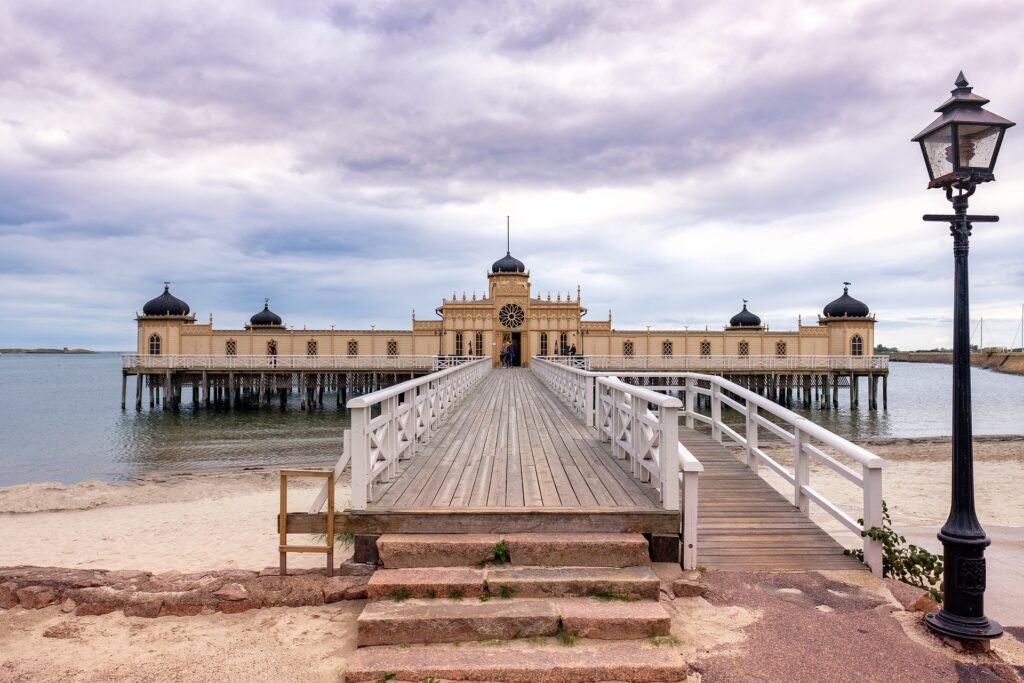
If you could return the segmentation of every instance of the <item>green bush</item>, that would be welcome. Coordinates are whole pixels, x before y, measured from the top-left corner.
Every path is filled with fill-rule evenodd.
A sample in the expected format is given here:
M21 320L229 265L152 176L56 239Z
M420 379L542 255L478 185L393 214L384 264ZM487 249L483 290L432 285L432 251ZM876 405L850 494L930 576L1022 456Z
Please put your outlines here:
M943 558L913 544L908 544L905 537L897 534L892 528L887 504L883 500L883 527L872 527L861 532L862 536L880 542L883 549L883 576L893 578L905 583L928 591L935 600L941 603L943 596ZM864 562L864 553L862 549L847 550L846 553ZM859 518L858 522L862 527L865 521Z

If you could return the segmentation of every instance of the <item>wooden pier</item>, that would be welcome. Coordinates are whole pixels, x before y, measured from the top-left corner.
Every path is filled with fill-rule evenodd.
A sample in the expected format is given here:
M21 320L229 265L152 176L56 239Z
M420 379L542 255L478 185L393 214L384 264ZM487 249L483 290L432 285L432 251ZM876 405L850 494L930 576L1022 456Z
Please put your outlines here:
M576 405L538 374L536 358L532 369L464 369L481 377L469 380L435 428L424 420L433 413L431 390L423 390L422 379L381 392L382 398L365 397L366 423L354 416L352 437L353 506L335 514L335 530L357 534L357 556L363 561L374 560L373 539L384 533L642 532L652 538L652 555L662 560L679 560L680 538L687 554L686 522L695 523L696 539L689 539L691 562L722 569L811 569L866 568L843 552L843 548L809 518L806 496L795 503L783 497L753 470L712 436L680 427L680 457L703 464L699 487L682 486L682 509L666 509L672 500L659 485L656 469L643 466L642 459L677 457L672 444L659 445L655 432L625 426L624 418L607 416L604 429L581 418ZM656 418L647 411L648 399L661 399L675 424L677 399L630 387L617 379L600 381L639 396L640 421L651 425ZM315 507L308 513L290 513L287 518L288 533L316 533L326 528L326 516ZM608 419L622 427L616 450L608 444ZM864 476L864 487L877 487L880 514L880 480ZM796 443L809 445L808 433L798 429ZM805 481L807 474L798 463L794 481ZM631 442L639 458L623 457ZM691 403L698 391L717 394L691 385ZM348 463L347 454L336 471Z

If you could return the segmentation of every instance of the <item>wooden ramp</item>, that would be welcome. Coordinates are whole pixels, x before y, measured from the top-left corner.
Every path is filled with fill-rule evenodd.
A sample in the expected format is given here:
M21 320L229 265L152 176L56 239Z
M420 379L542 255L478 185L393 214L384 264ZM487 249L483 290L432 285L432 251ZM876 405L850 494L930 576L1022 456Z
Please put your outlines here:
M445 424L392 480L378 484L366 511L340 512L339 530L361 533L469 533L529 531L576 531L677 533L680 513L661 509L656 490L636 480L626 471L624 462L614 460L594 429L586 427L529 369L494 369L470 391Z
M794 505L723 446L709 436L692 430L680 429L680 439L704 466L699 485L698 542L697 560L700 565L721 570L780 570L867 569L866 565L843 553L843 547L820 527L797 509Z

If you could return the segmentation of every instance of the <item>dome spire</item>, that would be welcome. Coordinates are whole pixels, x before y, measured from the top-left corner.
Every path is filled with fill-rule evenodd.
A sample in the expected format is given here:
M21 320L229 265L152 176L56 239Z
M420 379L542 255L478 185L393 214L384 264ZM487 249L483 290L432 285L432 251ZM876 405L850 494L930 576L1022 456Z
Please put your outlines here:
M852 283L848 281L843 282L844 287L842 295L825 306L823 312L825 318L843 318L847 317L858 318L864 318L869 316L870 312L868 306L862 302L849 295L848 290Z
M143 314L149 316L187 316L190 312L190 308L188 304L182 300L172 295L169 291L170 281L164 281L164 290L162 294L146 303L143 308Z

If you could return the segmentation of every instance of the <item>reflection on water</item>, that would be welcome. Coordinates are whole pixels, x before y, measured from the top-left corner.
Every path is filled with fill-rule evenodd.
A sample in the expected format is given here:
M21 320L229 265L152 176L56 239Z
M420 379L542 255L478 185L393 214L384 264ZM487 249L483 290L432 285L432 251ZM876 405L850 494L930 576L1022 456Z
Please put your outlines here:
M335 409L331 400L323 410L308 413L291 407L283 413L277 408L249 411L184 410L178 414L146 409L139 413L120 410L120 354L90 355L4 355L0 359L0 486L36 481L121 480L152 471L333 462L341 452L342 430L350 424L347 413ZM841 408L835 411L794 409L835 432L852 439L944 435L950 434L951 366L897 363L891 365L888 411L849 410L846 391L840 392ZM975 434L1024 434L1024 377L973 370ZM867 385L861 387L862 402L866 403ZM129 401L134 386L129 381Z

